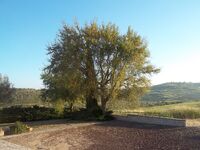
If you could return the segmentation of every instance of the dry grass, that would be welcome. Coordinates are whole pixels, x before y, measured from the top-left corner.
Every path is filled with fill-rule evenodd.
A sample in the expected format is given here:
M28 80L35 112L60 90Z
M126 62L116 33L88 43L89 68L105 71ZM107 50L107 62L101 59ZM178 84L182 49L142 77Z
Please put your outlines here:
M116 110L115 113L118 114L140 114L154 116L169 117L174 118L191 119L195 119L200 118L200 101L195 101L191 102L187 102L175 104L165 105L159 106L143 107L131 110Z

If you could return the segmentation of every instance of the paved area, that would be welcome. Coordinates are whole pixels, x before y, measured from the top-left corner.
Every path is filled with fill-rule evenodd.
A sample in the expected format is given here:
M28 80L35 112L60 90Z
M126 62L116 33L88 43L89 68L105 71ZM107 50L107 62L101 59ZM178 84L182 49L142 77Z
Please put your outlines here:
M3 140L0 140L0 150L30 150L32 149L28 148L14 144Z
M6 141L27 147L36 150L200 150L200 128L196 127L170 127L150 125L132 123L120 121L108 121L110 122L94 123L82 123L60 124L40 127L37 131L30 133L14 136L9 136L4 138Z

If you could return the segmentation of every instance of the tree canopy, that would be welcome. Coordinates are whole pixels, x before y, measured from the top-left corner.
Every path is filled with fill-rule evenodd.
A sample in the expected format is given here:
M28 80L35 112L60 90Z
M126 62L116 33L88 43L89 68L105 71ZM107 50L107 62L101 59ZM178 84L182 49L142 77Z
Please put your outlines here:
M80 97L85 99L87 109L91 109L93 107L99 107L98 102L100 100L100 107L104 112L106 109L106 103L112 99L114 99L122 93L126 93L126 95L134 95L137 99L150 84L150 75L159 72L159 69L153 66L150 62L149 57L149 53L146 42L135 32L130 27L125 34L121 34L117 26L113 24L103 24L99 25L95 22L90 23L82 27L77 24L72 26L64 25L58 36L57 40L52 44L48 46L49 64L44 69L42 75L43 82L46 87L45 94L53 100L61 98L69 101L73 101Z

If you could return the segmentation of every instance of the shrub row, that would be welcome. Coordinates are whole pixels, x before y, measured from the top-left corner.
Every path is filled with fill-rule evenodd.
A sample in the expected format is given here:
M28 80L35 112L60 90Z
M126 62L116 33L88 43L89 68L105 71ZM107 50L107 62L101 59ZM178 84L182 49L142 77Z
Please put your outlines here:
M56 108L51 107L37 106L38 105L23 107L25 106L21 106L17 105L19 106L13 106L4 108L0 110L0 123L8 123L18 121L26 122L27 121L34 121L45 120L56 119L67 118L73 120L97 120L101 121L105 120L109 120L113 119L111 111L104 113L99 109L95 109L91 112L90 112L83 108L76 108L73 112L68 108L64 108L64 109L63 113L58 112Z
M112 111L108 111L104 113L103 112L102 110L98 108L94 108L93 110L88 111L87 109L83 108L77 108L73 111L71 111L67 108L66 107L63 114L65 119L66 118L67 118L71 120L75 120L90 121L102 121L111 120L115 118L112 115L113 112Z
M17 121L31 121L44 120L55 119L62 118L63 116L57 113L54 108L39 106L35 105L33 106L24 107L22 106L13 106L4 108L1 110L0 111L0 121L1 123L5 123Z

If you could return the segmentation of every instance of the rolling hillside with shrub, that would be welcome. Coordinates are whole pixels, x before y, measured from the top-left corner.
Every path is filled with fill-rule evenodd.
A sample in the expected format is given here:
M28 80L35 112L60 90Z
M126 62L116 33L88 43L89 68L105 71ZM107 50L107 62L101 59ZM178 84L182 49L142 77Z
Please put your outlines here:
M162 103L170 101L171 102L182 102L187 101L200 100L200 83L184 83L186 82L180 83L172 82L170 83L166 83L158 85L152 86L152 87L148 93L142 98L142 102L151 103Z
M158 85L152 86L148 93L147 94L143 96L141 101L143 104L152 105L161 105L177 103L188 101L200 100L200 83L179 83L174 82L170 83L166 83ZM15 91L12 96L12 105L38 105L43 104L42 100L41 99L41 90L32 89L20 88L16 88ZM123 101L123 105L127 105L125 104L128 103L129 106L130 104L129 101ZM121 102L120 104L112 104L116 107L119 107L116 105L120 105L121 108ZM133 103L134 107L137 104ZM9 103L5 103L8 104L9 106Z
M4 102L0 102L0 106L4 106L3 107L11 105L38 105L43 104L42 100L41 99L41 90L32 89L24 88L15 88L13 94L12 92L11 100L4 100Z
M40 90L32 89L19 88L17 89L16 89L14 94L13 95L13 101L16 103L21 103L19 104L28 103L39 103L37 102L41 101L41 92Z

